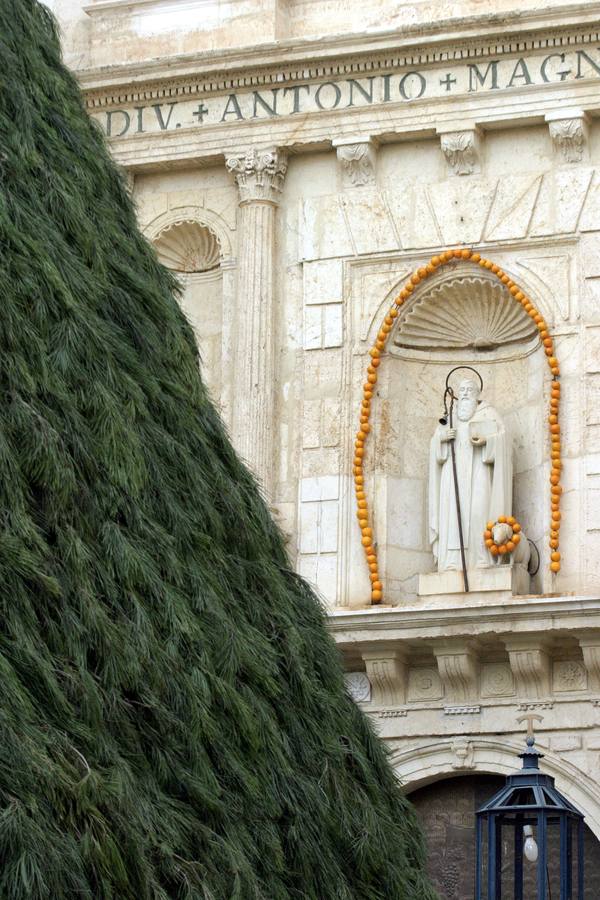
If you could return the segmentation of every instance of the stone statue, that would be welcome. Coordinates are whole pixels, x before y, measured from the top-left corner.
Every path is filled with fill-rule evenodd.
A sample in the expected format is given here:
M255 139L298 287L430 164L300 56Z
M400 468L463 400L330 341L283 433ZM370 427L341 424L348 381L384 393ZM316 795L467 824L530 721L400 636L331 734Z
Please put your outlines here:
M458 523L450 445L454 441L458 482L467 569L491 566L492 560L484 542L483 533L488 521L496 521L500 515L511 515L512 497L512 467L511 448L504 424L498 412L480 399L480 390L476 380L464 379L459 386L454 411L453 427L438 425L431 442L429 480L429 518L430 540L438 571L462 569Z

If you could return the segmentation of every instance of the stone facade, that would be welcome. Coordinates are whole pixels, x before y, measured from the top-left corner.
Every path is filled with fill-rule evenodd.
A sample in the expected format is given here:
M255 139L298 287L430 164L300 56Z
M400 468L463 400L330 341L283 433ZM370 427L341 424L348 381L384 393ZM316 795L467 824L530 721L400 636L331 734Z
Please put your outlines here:
M497 0L493 15L483 15L478 1L342 4L297 0L210 2L203 0L54 0L64 28L66 59L78 72L90 114L106 134L115 158L128 177L142 227L165 263L181 274L184 306L198 334L207 382L239 450L255 471L289 541L290 556L321 594L350 677L347 685L375 722L409 791L455 774L504 774L514 768L525 714L539 715L538 738L560 789L584 810L591 831L600 838L600 178L600 16L592 2L528 4ZM418 576L434 569L427 534L427 448L439 415L445 372L461 362L476 366L485 381L485 398L506 416L513 437L515 514L542 557L527 597L450 596L428 601L418 595ZM561 365L564 481L561 573L553 576L548 567L549 451L546 422L549 381L536 330L504 302L499 285L460 261L419 288L396 322L380 371L365 469L388 608L368 608L369 582L354 511L352 452L367 356L383 316L406 276L446 247L472 246L499 264L531 297L550 326Z

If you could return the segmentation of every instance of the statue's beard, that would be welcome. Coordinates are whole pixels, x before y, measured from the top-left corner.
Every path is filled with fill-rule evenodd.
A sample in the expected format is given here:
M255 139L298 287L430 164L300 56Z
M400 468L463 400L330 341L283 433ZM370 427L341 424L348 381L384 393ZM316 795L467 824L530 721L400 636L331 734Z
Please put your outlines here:
M473 398L462 398L458 400L457 407L457 411L458 419L462 421L469 421L474 414L477 408L477 399Z

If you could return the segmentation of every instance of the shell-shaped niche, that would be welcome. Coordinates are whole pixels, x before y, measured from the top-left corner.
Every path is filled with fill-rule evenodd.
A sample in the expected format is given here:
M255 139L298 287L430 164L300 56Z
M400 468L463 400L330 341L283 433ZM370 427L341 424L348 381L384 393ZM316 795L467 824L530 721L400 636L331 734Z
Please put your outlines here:
M172 225L160 233L154 241L154 245L160 260L166 267L181 273L197 273L206 272L218 267L220 262L220 248L216 237L210 229L194 221L183 221Z
M492 351L504 345L526 342L537 336L537 329L532 320L499 282L477 277L462 277L443 282L417 297L400 320L394 338L394 343L399 347L415 350L440 351L466 348L480 352Z

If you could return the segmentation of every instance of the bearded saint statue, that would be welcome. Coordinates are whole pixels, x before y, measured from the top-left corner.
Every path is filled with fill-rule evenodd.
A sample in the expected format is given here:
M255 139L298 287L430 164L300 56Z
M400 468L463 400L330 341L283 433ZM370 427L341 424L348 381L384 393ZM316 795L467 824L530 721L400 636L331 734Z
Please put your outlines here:
M511 447L502 418L495 409L480 400L480 388L473 379L465 379L459 384L453 427L438 425L430 444L429 493L429 529L430 541L438 571L462 569L455 488L450 447L454 443L464 545L467 569L491 566L492 560L484 542L483 534L487 521L496 521L500 515L511 515L512 497L512 468Z

